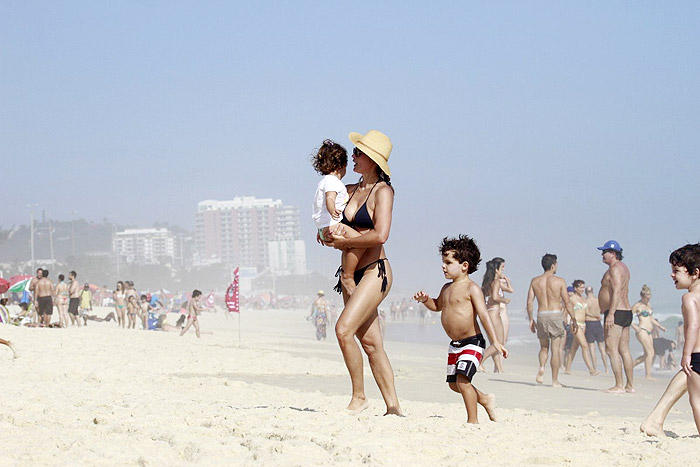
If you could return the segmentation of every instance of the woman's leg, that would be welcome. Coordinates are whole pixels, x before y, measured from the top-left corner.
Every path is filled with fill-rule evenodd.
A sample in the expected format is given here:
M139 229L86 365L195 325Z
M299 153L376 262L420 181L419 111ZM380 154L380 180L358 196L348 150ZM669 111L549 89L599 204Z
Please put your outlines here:
M566 357L564 373L567 374L571 374L571 369L572 363L578 349L579 345L579 341L574 338L572 345Z
M387 284L386 292L381 292L382 277L377 277L378 265L367 270L351 296L345 295L346 305L336 324L336 334L347 367L350 374L352 386L352 398L347 410L363 410L367 405L363 377L363 362L360 349L355 339L356 334L360 340L364 350L368 357L373 374L387 407L387 414L400 414L401 412L394 384L393 371L384 349L378 319L377 307L387 295L391 287L392 281L392 272L389 263L385 261Z
M507 311L507 306L500 306L500 316L503 328L503 341L501 342L504 346L506 344L509 336L509 317Z
M577 344L581 347L582 351L582 355L585 363L588 369L590 374L594 376L599 374L592 362L590 355L589 348L588 344L585 337L585 326L583 329L579 327L576 334L574 338L574 342L572 345L572 352L573 350L573 346Z
M183 328L180 334L180 336L183 336L188 330L192 325L194 322L193 318L189 317L188 316L186 326Z
M641 337L638 335L639 340L643 347L644 351L644 355L643 355L645 366L645 376L647 380L656 380L652 376L651 372L653 364L655 352L653 346L653 340L651 336L647 333L643 331L643 335ZM635 364L636 366L636 359Z
M485 371L484 364L487 359L493 357L495 366L494 371L502 374L503 370L502 359L499 352L496 349L492 344L487 349L482 359L480 367L480 371ZM504 336L504 329L501 321L499 308L492 308L488 312L491 319L496 337L503 344Z

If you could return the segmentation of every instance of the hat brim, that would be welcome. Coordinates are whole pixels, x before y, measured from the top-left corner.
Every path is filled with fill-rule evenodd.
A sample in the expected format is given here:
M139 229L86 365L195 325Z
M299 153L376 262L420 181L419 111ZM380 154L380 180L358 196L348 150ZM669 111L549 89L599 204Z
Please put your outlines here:
M387 161L377 152L373 149L363 143L361 139L363 135L355 132L351 132L348 136L351 142L377 164L380 168L386 175L391 176L391 172Z

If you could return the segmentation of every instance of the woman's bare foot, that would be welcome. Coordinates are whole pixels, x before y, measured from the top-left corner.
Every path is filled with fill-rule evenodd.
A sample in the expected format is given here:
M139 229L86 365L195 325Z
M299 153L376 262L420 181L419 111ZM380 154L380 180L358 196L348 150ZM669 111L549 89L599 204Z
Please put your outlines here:
M350 403L346 409L349 414L353 415L358 414L367 409L369 405L366 399L352 399Z
M542 384L543 382L544 368L542 367L540 367L537 374L536 378L536 382L539 384Z
M496 400L495 394L485 394L486 401L482 406L486 411L488 416L491 421L496 421L495 404L495 398Z
M556 381L552 383L552 387L557 388L562 388L563 386L560 382Z

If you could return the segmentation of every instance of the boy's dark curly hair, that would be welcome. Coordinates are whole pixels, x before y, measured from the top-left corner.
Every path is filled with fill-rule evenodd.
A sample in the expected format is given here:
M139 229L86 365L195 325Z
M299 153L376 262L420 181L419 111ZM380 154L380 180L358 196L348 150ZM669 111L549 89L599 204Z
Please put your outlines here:
M690 276L694 274L696 269L700 269L700 243L689 244L677 249L670 254L669 262L672 266L681 267L685 267Z
M315 170L322 175L326 175L331 173L346 166L348 161L347 152L345 148L332 140L326 139L321 146L315 156L312 156L312 164Z
M476 271L481 261L480 251L474 240L466 235L460 235L456 238L452 238L444 237L439 248L441 255L446 255L448 251L453 251L454 257L459 263L468 262L468 273L470 274Z

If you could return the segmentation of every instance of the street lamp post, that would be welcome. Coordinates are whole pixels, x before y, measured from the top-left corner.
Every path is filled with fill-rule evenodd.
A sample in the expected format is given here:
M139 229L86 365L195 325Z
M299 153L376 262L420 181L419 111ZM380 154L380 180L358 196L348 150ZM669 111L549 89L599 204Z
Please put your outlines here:
M70 211L71 216L72 236L72 255L74 258L75 254L75 231L74 227L75 215L79 212L77 211Z

